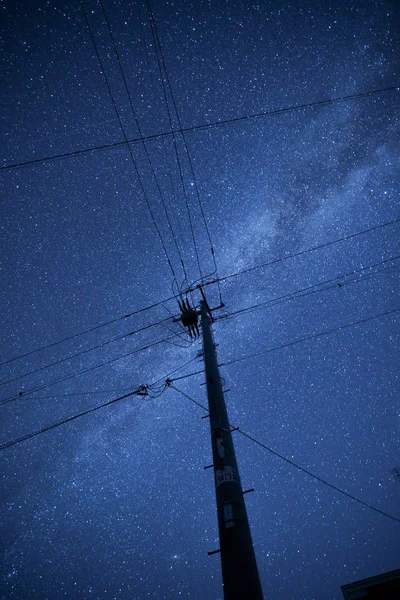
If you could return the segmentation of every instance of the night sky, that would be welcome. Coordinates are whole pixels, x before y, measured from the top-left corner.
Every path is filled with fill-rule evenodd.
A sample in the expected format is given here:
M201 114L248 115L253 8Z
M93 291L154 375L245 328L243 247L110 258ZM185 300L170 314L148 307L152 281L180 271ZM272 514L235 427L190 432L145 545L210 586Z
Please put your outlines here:
M178 315L177 290L231 275L220 283L224 309L215 311L215 341L221 366L230 421L269 448L340 489L387 514L379 513L327 486L238 433L233 434L243 487L256 489L245 497L265 600L340 600L341 585L399 567L400 487L390 470L399 467L398 288L398 123L398 10L394 1L250 2L235 0L151 0L156 33L145 1L102 0L84 0L86 17L78 0L1 0L1 34L1 290L0 423L2 561L0 586L2 599L223 599L219 555L206 555L219 546L212 470L202 469L211 462L209 427L204 411L173 388L162 389L166 376L179 377L203 370L200 341L192 342L170 315ZM5 444L151 383L149 396L134 395L10 447ZM174 381L174 385L200 404L207 404L203 373ZM204 287L211 307L220 304L217 284ZM317 102L368 93L375 93L323 105ZM206 224L216 253L216 274ZM129 317L122 317L153 304L158 306ZM261 303L261 308L232 314ZM132 335L128 333L164 321Z

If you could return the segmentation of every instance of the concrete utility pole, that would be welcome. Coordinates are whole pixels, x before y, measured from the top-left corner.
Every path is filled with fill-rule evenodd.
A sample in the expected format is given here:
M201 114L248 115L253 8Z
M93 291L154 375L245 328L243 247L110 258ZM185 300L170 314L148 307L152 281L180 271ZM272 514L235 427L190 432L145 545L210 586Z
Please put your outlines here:
M206 302L201 301L201 320L210 423L217 506L222 572L225 600L263 600L263 597L243 494L223 392L211 327L211 323Z

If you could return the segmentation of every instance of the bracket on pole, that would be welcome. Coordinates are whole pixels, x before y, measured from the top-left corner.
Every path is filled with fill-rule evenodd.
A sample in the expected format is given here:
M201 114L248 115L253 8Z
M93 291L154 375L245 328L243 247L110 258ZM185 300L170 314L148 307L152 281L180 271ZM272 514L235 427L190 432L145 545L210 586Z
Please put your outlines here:
M198 287L200 291L205 305L209 316L211 320L211 322L214 322L214 319L212 315L212 312L205 296L203 289L201 285L198 286Z
M207 310L208 314L210 318L211 322L214 322L214 319L212 315L212 311L220 309L225 307L225 304L221 303L220 305L213 308L210 308L203 290L203 286L199 285L197 287L200 291Z
M136 395L143 396L148 396L148 386L144 384L140 385L136 392Z
M205 465L204 470L211 468L215 467L214 466L214 464L212 464L210 465L206 466Z
M222 550L218 549L216 550L215 550L207 552L208 556L210 556L214 554L220 553L221 551Z
M243 491L243 495L248 493L256 491L253 489L255 488L250 488L250 489Z

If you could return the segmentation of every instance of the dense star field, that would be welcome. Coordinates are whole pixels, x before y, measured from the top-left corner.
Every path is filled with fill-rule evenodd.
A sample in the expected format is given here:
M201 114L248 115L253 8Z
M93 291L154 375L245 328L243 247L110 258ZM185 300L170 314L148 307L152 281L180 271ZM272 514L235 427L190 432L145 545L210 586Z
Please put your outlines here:
M223 600L219 555L206 555L219 546L212 470L209 425L199 404L207 405L200 340L192 341L176 321L178 292L202 281L210 306L226 305L214 312L214 332L230 421L263 445L233 433L243 487L256 489L245 497L265 599L281 600L340 600L340 585L399 568L400 487L391 470L399 467L398 286L399 261L398 160L398 7L394 1L250 2L236 0L97 0L1 0L1 81L1 275L0 436L2 537L1 599ZM73 420L69 418L128 394L125 398ZM196 289L191 300L197 305L202 297ZM166 387L166 376L178 379Z

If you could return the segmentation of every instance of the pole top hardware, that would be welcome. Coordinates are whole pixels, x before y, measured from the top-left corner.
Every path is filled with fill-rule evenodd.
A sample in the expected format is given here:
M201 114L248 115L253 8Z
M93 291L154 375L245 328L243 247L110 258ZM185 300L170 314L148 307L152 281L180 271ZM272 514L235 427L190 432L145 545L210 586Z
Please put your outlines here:
M140 385L136 392L137 395L142 396L148 396L148 385L144 384Z
M214 322L214 317L213 319L212 312L215 310L226 307L224 303L222 303L218 306L211 308L210 307L208 303L202 287L203 286L199 285L197 286L200 291L209 316L211 320L211 322Z
M200 332L198 324L198 313L196 309L191 306L188 299L181 298L178 302L179 307L181 314L179 319L187 330L191 339L195 339L200 337Z
M207 552L208 556L210 556L214 554L220 553L221 551L222 550L218 549L216 550L215 550Z

